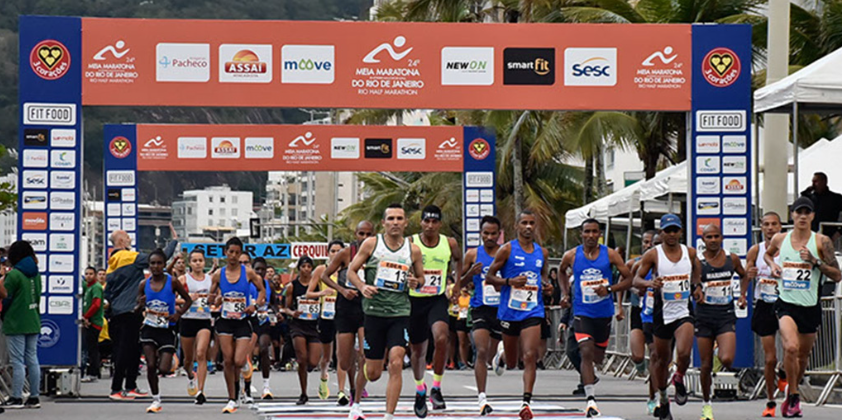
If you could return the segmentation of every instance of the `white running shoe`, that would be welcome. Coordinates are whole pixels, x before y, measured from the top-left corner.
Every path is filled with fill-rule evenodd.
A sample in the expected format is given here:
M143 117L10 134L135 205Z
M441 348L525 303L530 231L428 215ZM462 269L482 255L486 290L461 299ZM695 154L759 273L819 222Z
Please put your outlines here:
M153 414L161 412L162 410L161 402L157 400L153 400L152 404L146 409L147 414L148 413L153 413Z
M348 420L365 420L365 416L363 412L362 411L360 404L353 404L351 407L350 414L349 412Z
M197 386L197 382L195 378L188 380L188 384L187 389L188 395L193 396L197 394L198 390Z
M497 376L501 376L505 371L506 367L505 366L504 358L505 356L503 342L499 342L497 352L493 359L492 364L494 371Z

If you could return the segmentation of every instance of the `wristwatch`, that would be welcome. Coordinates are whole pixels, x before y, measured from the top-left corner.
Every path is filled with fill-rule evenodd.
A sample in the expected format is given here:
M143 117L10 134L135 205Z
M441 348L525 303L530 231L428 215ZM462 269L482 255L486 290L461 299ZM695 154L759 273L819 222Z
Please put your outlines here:
M612 286L610 285L606 287L606 289L608 293L612 293Z
M822 259L816 258L816 260L814 264L817 267L815 268L820 268L824 263Z

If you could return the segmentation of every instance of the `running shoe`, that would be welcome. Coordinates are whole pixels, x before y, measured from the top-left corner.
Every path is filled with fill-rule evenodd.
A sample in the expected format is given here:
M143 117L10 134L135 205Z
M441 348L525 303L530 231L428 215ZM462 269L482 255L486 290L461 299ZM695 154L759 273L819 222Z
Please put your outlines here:
M158 413L162 411L161 402L156 400L153 400L152 404L146 409L146 413L151 413L153 414Z
M197 382L195 378L188 380L188 384L187 389L188 395L193 396L197 394L198 390L197 386Z
M586 412L586 416L587 418L591 418L600 417L601 415L600 411L599 411L595 401L594 399L589 399L587 403Z
M781 413L784 418L788 417L789 405L789 397L785 397L782 402L781 409Z
M296 401L295 405L306 405L309 400L308 396L305 394L301 394L298 400Z
M442 410L446 409L446 404L443 398L443 396L440 388L431 388L430 393L430 401L432 405L433 410Z
M10 398L4 403L3 407L6 409L20 409L24 408L24 403L22 399L20 398Z
M97 381L97 378L94 376L86 376L88 375L84 376L80 379L80 382L85 383L92 383Z
M338 395L337 396L337 405L340 406L344 406L348 405L350 401L348 397L344 392L345 391L339 391Z
M663 404L658 407L658 418L661 420L672 420L673 418L670 412L670 406L668 402L665 404Z
M263 390L262 396L262 400L271 400L273 399L273 395L269 387L267 386L265 386Z
M124 391L120 391L110 394L109 398L114 401L134 400L134 397L129 395Z
M647 401L647 414L650 415L654 415L656 407L657 407L657 401L654 399Z
M358 404L352 404L350 412L348 418L350 420L365 420L365 416L361 409L360 405Z
M253 367L252 363L250 359L247 359L246 364L243 365L242 372L242 376L246 381L250 381L252 377L253 373Z
M700 418L700 420L714 420L712 408L712 406L708 404L704 404L703 407L702 414Z
M241 396L242 403L245 404L253 404L254 402L254 400L252 396L248 393L246 393L244 392Z
M329 398L330 394L329 388L328 385L328 379L323 377L320 381L318 393L319 397L321 400L325 400Z
M24 405L25 408L30 409L37 409L41 408L41 406L40 401L38 397L29 397L26 401Z
M126 395L127 395L134 398L144 398L149 396L148 392L142 390L138 388L137 388L126 391Z
M222 409L223 414L231 414L236 412L238 408L238 403L234 400L229 400L226 406Z
M524 402L519 412L519 418L522 420L530 420L534 418L533 413L528 402Z
M426 402L426 390L424 393L420 393L416 392L415 397L414 412L417 418L425 418L428 413L428 408Z
M802 417L802 412L800 406L800 397L797 393L789 396L788 406L785 411L782 406L782 413L783 417L790 418L798 418Z
M497 376L501 376L505 372L506 368L505 369L503 358L504 358L504 354L502 346L498 347L498 351L492 360L492 364L494 371Z
M774 401L768 401L764 410L762 414L762 417L771 417L771 418L775 417L776 406L776 402Z
M202 391L198 391L197 395L195 397L194 404L197 405L203 405L207 400L203 392Z
M364 388L361 395L361 398L368 398L369 396L369 395L366 389Z
M493 411L493 409L486 399L483 399L483 400L479 402L480 410L480 416L486 416L490 415Z
M674 398L677 405L682 406L686 404L688 399L687 389L683 381L683 376L679 379L678 375L673 375L672 382L675 388L675 396Z

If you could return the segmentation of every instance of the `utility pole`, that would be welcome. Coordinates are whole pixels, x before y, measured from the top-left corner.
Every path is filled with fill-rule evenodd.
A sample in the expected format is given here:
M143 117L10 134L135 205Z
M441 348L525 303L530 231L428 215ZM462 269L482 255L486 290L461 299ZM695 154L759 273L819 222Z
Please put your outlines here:
M784 170L788 165L787 157L788 143L789 123L787 115L766 113L764 117L764 126L761 132L762 136L757 141L763 152L762 164L758 172L763 174L763 189L761 193L761 200L763 212L774 211L782 215L787 215L787 200L788 170ZM769 0L768 5L768 52L766 82L767 86L787 76L788 72L790 20L790 0Z

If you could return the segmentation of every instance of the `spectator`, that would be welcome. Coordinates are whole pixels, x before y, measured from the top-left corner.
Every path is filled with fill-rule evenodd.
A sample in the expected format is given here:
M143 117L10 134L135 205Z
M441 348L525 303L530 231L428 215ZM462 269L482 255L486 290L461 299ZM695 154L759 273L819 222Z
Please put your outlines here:
M38 271L37 258L31 245L25 241L16 241L9 247L8 260L13 268L0 280L0 298L4 299L4 320L2 329L7 338L10 361L13 368L13 374L11 398L6 402L5 408L40 408L39 394L40 386L40 369L37 352L37 346L41 328L40 314L39 310L41 287L41 278ZM25 375L27 368L31 394L24 404L22 400ZM5 267L2 267L0 273L5 273Z
M838 222L840 212L842 212L842 195L829 190L828 185L828 179L826 174L822 172L815 172L812 181L812 185L801 193L801 195L810 198L814 205L815 209L815 217L812 223L812 231L822 233L828 236L835 242L842 234L842 230L838 227L826 227L820 231L819 224L823 222Z
M88 354L88 359L87 368L81 382L94 382L100 377L100 366L101 358L99 350L99 339L104 322L103 287L97 280L94 267L88 267L85 272L86 287L85 287L83 312L84 338Z
M553 290L551 304L553 306L557 306L560 304L561 296L561 289L558 282L558 269L554 267L550 269L549 276L551 285L553 286Z
M139 332L142 321L141 315L134 312L137 301L140 282L145 278L144 269L148 268L149 255L130 250L131 239L125 231L120 230L113 232L110 239L114 249L108 261L107 278L104 296L110 307L110 331L113 347L114 374L112 379L110 399L115 400L130 400L140 397L146 397L147 393L139 390L137 386L138 367L140 363L140 355ZM165 251L168 260L175 251L177 243L177 235L171 224L172 239L168 244Z

